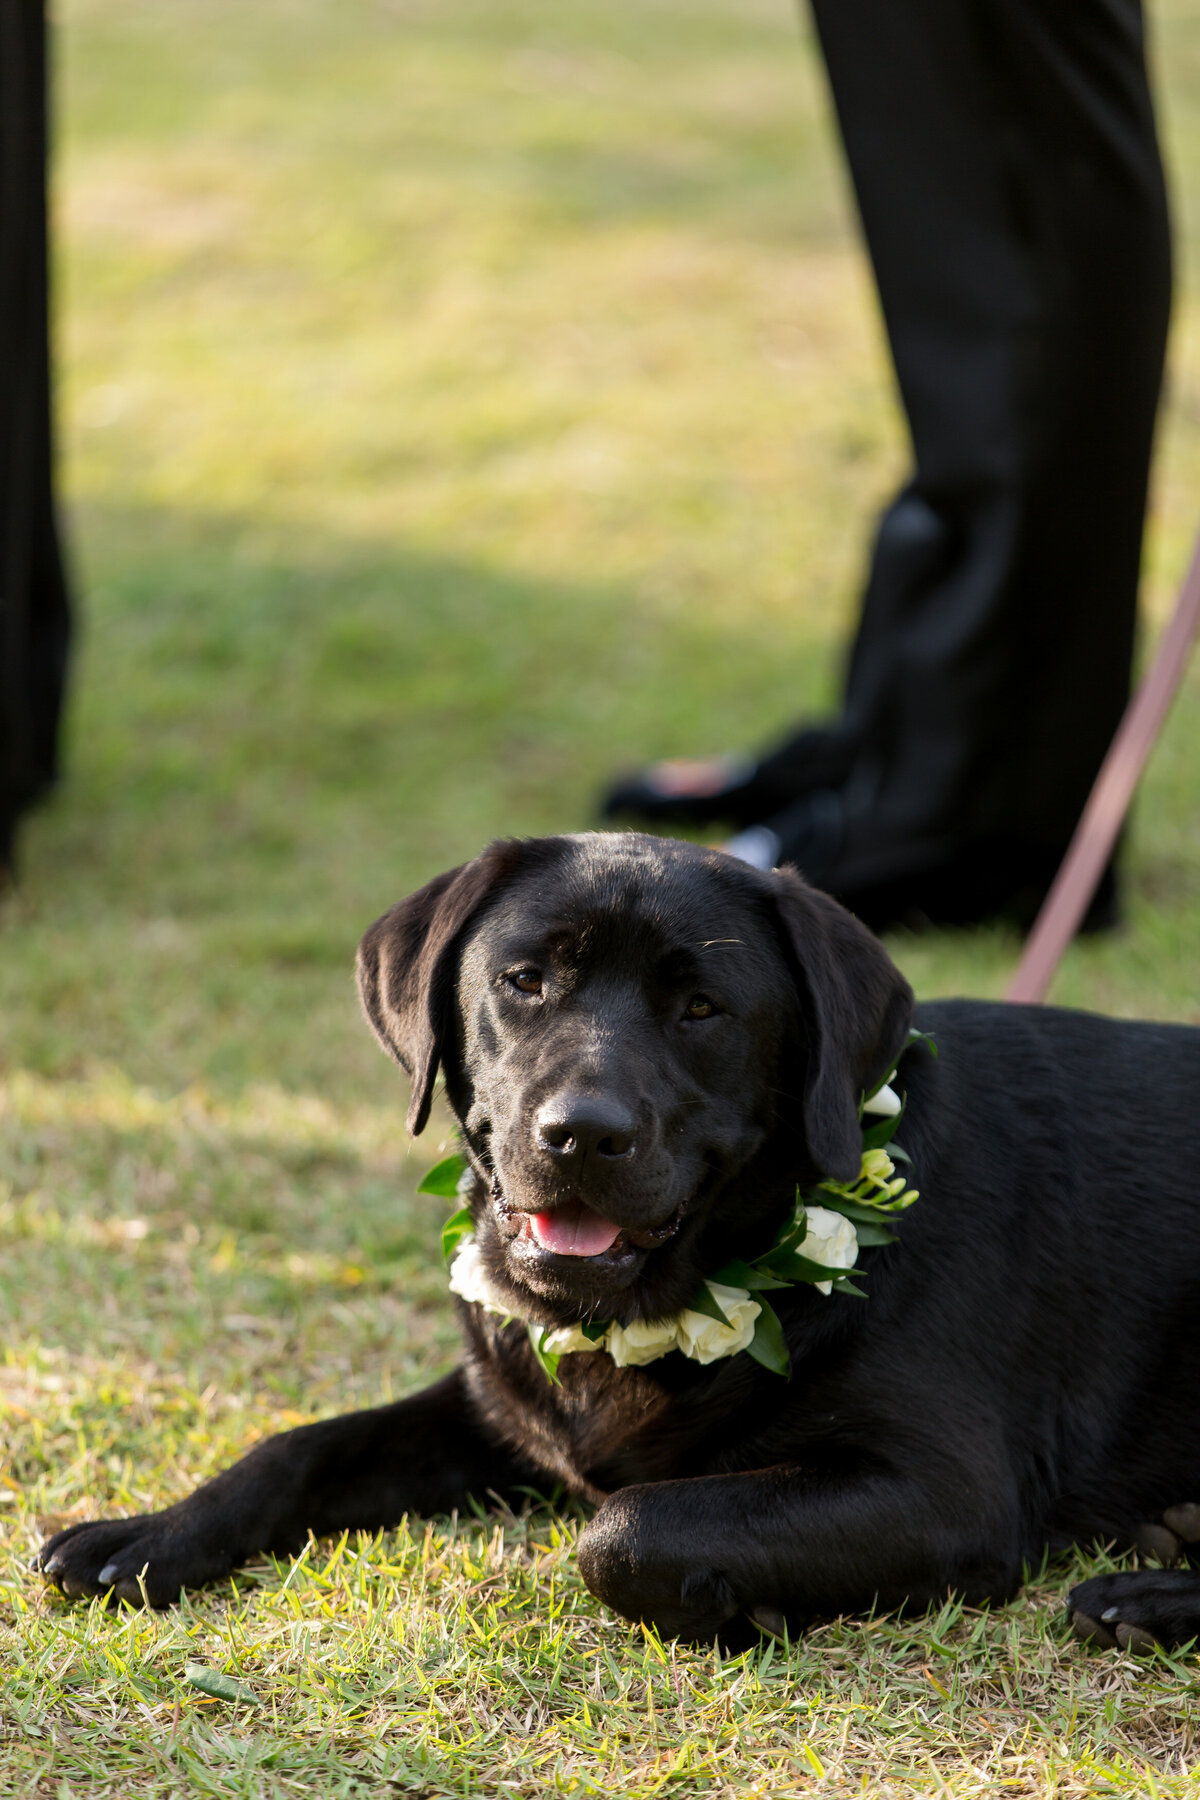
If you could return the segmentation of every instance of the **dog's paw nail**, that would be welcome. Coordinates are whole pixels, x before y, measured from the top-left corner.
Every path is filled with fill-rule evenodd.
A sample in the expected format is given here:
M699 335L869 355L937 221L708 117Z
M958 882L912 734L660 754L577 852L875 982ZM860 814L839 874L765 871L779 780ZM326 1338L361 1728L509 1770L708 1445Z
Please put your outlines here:
M1070 1615L1070 1625L1075 1636L1083 1642L1106 1648L1115 1647L1117 1640L1106 1626L1079 1610L1073 1610Z
M1185 1503L1168 1508L1163 1514L1163 1524L1185 1543L1200 1543L1200 1503Z
M751 1618L761 1629L773 1637L783 1639L787 1634L787 1625L785 1617L779 1610L766 1606L751 1608Z
M99 1584L105 1587L110 1586L116 1579L119 1571L116 1561L107 1564L101 1569L97 1578Z
M40 1562L41 1552L39 1552L34 1564L43 1574L52 1578L56 1576L61 1567L61 1558L57 1553L44 1562Z
M1174 1532L1165 1526L1152 1523L1140 1524L1135 1533L1135 1542L1139 1553L1158 1562L1164 1566L1173 1566L1179 1559L1181 1547L1179 1539Z
M1104 1611L1100 1616L1102 1622L1107 1624L1112 1623L1119 1619L1119 1607L1113 1606Z
M1117 1642L1121 1648L1130 1651L1140 1651L1151 1650L1156 1647L1156 1640L1150 1632L1136 1625L1120 1624L1115 1627Z

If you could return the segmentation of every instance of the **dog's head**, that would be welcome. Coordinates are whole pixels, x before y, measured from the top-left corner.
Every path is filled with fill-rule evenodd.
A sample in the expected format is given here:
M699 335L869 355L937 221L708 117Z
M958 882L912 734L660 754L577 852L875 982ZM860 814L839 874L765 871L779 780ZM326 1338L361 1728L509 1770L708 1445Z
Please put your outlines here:
M764 1247L801 1181L856 1176L862 1151L856 1103L889 1069L903 1047L911 1016L912 992L875 939L842 908L787 869L765 875L720 852L649 836L600 833L500 843L391 908L365 934L358 957L364 1009L380 1040L413 1079L409 1130L424 1128L439 1063L477 1175L477 1237L492 1275L519 1313L554 1322L585 1318L663 1318L686 1304L706 1268Z

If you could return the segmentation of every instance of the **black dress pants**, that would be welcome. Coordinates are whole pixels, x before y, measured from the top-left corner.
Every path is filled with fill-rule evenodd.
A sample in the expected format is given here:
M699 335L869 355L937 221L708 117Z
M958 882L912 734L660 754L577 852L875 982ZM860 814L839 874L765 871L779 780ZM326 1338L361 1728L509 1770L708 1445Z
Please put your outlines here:
M837 891L1005 848L1052 868L1069 838L1128 698L1146 489L1170 305L1170 247L1166 200L1145 68L1139 0L812 0L912 439L913 474L881 520L848 676L844 724L851 765L844 789L846 832L834 883Z
M42 0L2 0L0 7L0 869L11 859L13 829L18 815L54 781L57 767L57 737L67 661L69 610L52 495L52 452L48 332L46 197L46 52Z

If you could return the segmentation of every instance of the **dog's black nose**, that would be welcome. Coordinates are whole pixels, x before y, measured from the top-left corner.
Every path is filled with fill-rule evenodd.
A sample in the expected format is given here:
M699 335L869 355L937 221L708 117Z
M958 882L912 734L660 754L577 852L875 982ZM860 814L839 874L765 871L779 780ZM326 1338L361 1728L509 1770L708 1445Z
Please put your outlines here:
M610 1097L558 1096L543 1106L535 1121L535 1138L539 1147L563 1164L581 1164L590 1157L615 1160L631 1156L636 1146L636 1122L631 1112L620 1102Z

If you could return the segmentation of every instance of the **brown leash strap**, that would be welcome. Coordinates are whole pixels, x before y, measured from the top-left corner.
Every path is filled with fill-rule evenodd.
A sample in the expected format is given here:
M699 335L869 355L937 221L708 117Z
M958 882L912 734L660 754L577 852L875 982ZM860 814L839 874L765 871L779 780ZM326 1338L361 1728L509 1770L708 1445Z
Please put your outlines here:
M1152 666L1128 706L1100 770L1065 857L1023 949L1022 957L1005 997L1008 1002L1041 1003L1060 962L1081 923L1112 850L1137 785L1184 674L1200 621L1200 543L1198 539L1173 617L1162 636Z

